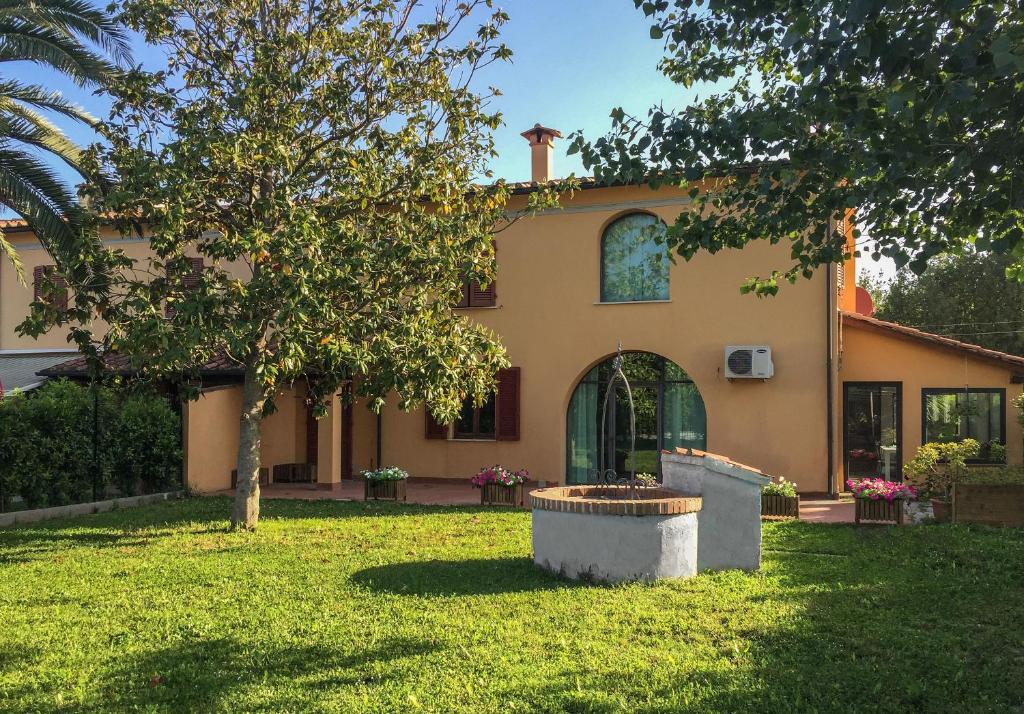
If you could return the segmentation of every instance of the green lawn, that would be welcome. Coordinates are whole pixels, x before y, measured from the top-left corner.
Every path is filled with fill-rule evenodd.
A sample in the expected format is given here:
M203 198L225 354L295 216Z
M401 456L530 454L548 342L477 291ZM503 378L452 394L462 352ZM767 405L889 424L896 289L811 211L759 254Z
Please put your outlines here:
M227 499L198 499L0 532L0 712L217 711L465 712L760 711L1024 711L1024 531L929 526L897 529L783 523L765 524L765 566L758 574L720 573L664 584L605 587L574 584L541 573L531 563L529 513L494 510L306 502L266 502L260 530L254 535L226 533Z

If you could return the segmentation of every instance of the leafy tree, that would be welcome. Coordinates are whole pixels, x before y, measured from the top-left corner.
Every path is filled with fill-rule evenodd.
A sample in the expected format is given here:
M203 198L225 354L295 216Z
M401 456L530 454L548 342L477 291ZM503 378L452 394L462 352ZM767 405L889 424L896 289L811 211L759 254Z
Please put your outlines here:
M467 278L489 283L494 274L493 230L505 221L509 189L503 182L477 186L494 151L491 134L501 117L487 108L489 96L473 89L477 72L511 54L499 41L499 30L508 17L485 1L443 2L430 11L414 0L276 0L270 3L256 0L129 0L125 5L126 22L169 53L169 73L150 76L134 73L121 84L113 119L103 127L110 149L96 149L96 166L120 177L113 191L94 183L89 192L97 214L141 221L155 257L137 264L113 249L81 257L114 277L108 290L104 284L83 285L74 310L62 317L37 311L23 330L38 333L51 321L74 321L73 337L95 356L98 346L130 355L144 373L168 377L197 377L198 366L221 353L244 368L237 497L231 520L234 527L253 528L258 523L260 423L281 387L304 378L318 404L353 378L355 391L378 410L392 392L403 409L427 401L438 418L454 419L467 392L481 403L494 386L495 371L508 362L493 333L453 312ZM98 339L87 322L99 316L109 324L109 333ZM544 191L529 198L531 208L552 204L552 194ZM205 259L200 272L190 255Z
M572 147L599 179L617 181L684 182L696 202L669 230L667 243L687 260L698 250L716 251L760 240L790 243L794 262L788 269L749 279L743 289L774 295L780 282L810 276L817 267L842 259L844 252L843 219L853 218L860 251L921 272L932 256L973 243L980 249L1024 258L1024 130L1024 13L1019 2L968 0L929 0L925 2L885 2L878 0L724 0L708 3L685 0L633 0L652 20L651 37L664 38L667 54L660 69L678 84L711 83L711 95L678 112L659 107L638 118L614 109L612 133L593 142L576 135ZM710 179L707 192L702 190L699 179Z
M25 218L57 261L77 253L77 201L72 191L45 161L46 156L57 158L80 173L83 169L81 150L41 112L49 112L91 125L97 121L81 108L65 99L61 94L38 84L21 81L9 73L0 77L0 204ZM0 7L0 63L25 61L62 73L81 85L94 87L106 84L118 73L117 65L130 61L130 50L125 29L107 13L94 7L85 0L15 0ZM21 264L11 244L0 234L0 249L21 271Z
M1005 276L1014 259L1010 256L989 255L968 250L949 255L932 258L926 272L919 276L907 270L898 271L894 279L887 283L872 281L878 291L875 297L877 317L1008 353L1024 355L1024 286L1015 281L1007 281Z

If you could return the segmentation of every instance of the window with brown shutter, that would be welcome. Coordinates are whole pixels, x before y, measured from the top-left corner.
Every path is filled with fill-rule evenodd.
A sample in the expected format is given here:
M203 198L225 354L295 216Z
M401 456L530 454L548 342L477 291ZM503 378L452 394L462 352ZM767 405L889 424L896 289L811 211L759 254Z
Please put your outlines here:
M64 311L68 310L68 289L66 279L56 273L56 265L41 265L35 267L33 271L33 300L44 302L55 307L59 310Z
M499 370L497 376L498 387L497 395L496 440L518 441L520 437L520 396L521 374L519 366Z
M496 280L484 287L479 282L469 280L463 286L462 297L456 307L460 308L475 307L494 307L497 303ZM497 247L495 241L494 247L495 257Z
M425 419L425 439L447 439L449 432L448 425L439 423L433 416L428 407L424 407Z
M198 286L201 275L204 269L204 258L200 257L191 257L187 259L190 265L190 271L182 277L181 282L183 290L188 291L193 290ZM170 304L165 305L165 313L166 317L170 318L174 316L175 312L174 307ZM168 280L172 280L173 276L170 268L167 269Z
M492 392L482 406L477 406L475 399L471 396L467 396L463 402L459 417L454 424L453 435L455 439L495 439L495 397Z

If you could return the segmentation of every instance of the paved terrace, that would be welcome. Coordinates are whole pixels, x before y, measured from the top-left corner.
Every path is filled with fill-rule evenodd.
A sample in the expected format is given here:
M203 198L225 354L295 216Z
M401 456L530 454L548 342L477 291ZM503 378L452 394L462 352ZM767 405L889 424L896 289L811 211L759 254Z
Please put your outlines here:
M480 503L480 491L474 488L467 482L452 480L424 480L412 478L407 483L407 502L428 505L471 505ZM261 487L261 497L269 499L348 500L364 500L364 487L362 481L344 480L335 489L320 489L314 484L273 484ZM800 506L801 520L810 522L843 523L854 521L854 505L852 501L840 501L814 496L802 497ZM537 483L527 485L528 492L541 487ZM229 489L223 494L234 494Z

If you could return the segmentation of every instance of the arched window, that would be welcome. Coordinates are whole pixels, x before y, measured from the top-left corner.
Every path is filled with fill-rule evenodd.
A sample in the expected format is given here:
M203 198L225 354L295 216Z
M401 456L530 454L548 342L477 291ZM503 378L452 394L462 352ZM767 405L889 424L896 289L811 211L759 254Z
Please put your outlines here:
M624 389L618 384L607 414L604 429L604 443L600 443L604 393L612 368L611 357L594 367L576 386L567 413L567 483L586 483L592 479L603 460L604 468L614 468L620 476L632 470L660 476L660 453L662 449L688 447L705 450L707 441L707 420L703 399L689 375L676 364L656 354L643 352L626 352L622 369L630 383L634 403L636 436L635 463L631 460L628 425L629 407Z
M637 213L624 216L608 226L602 238L601 302L626 302L656 300L667 300L669 296L669 261L665 245L658 240L665 230L664 224L656 217L649 214Z

